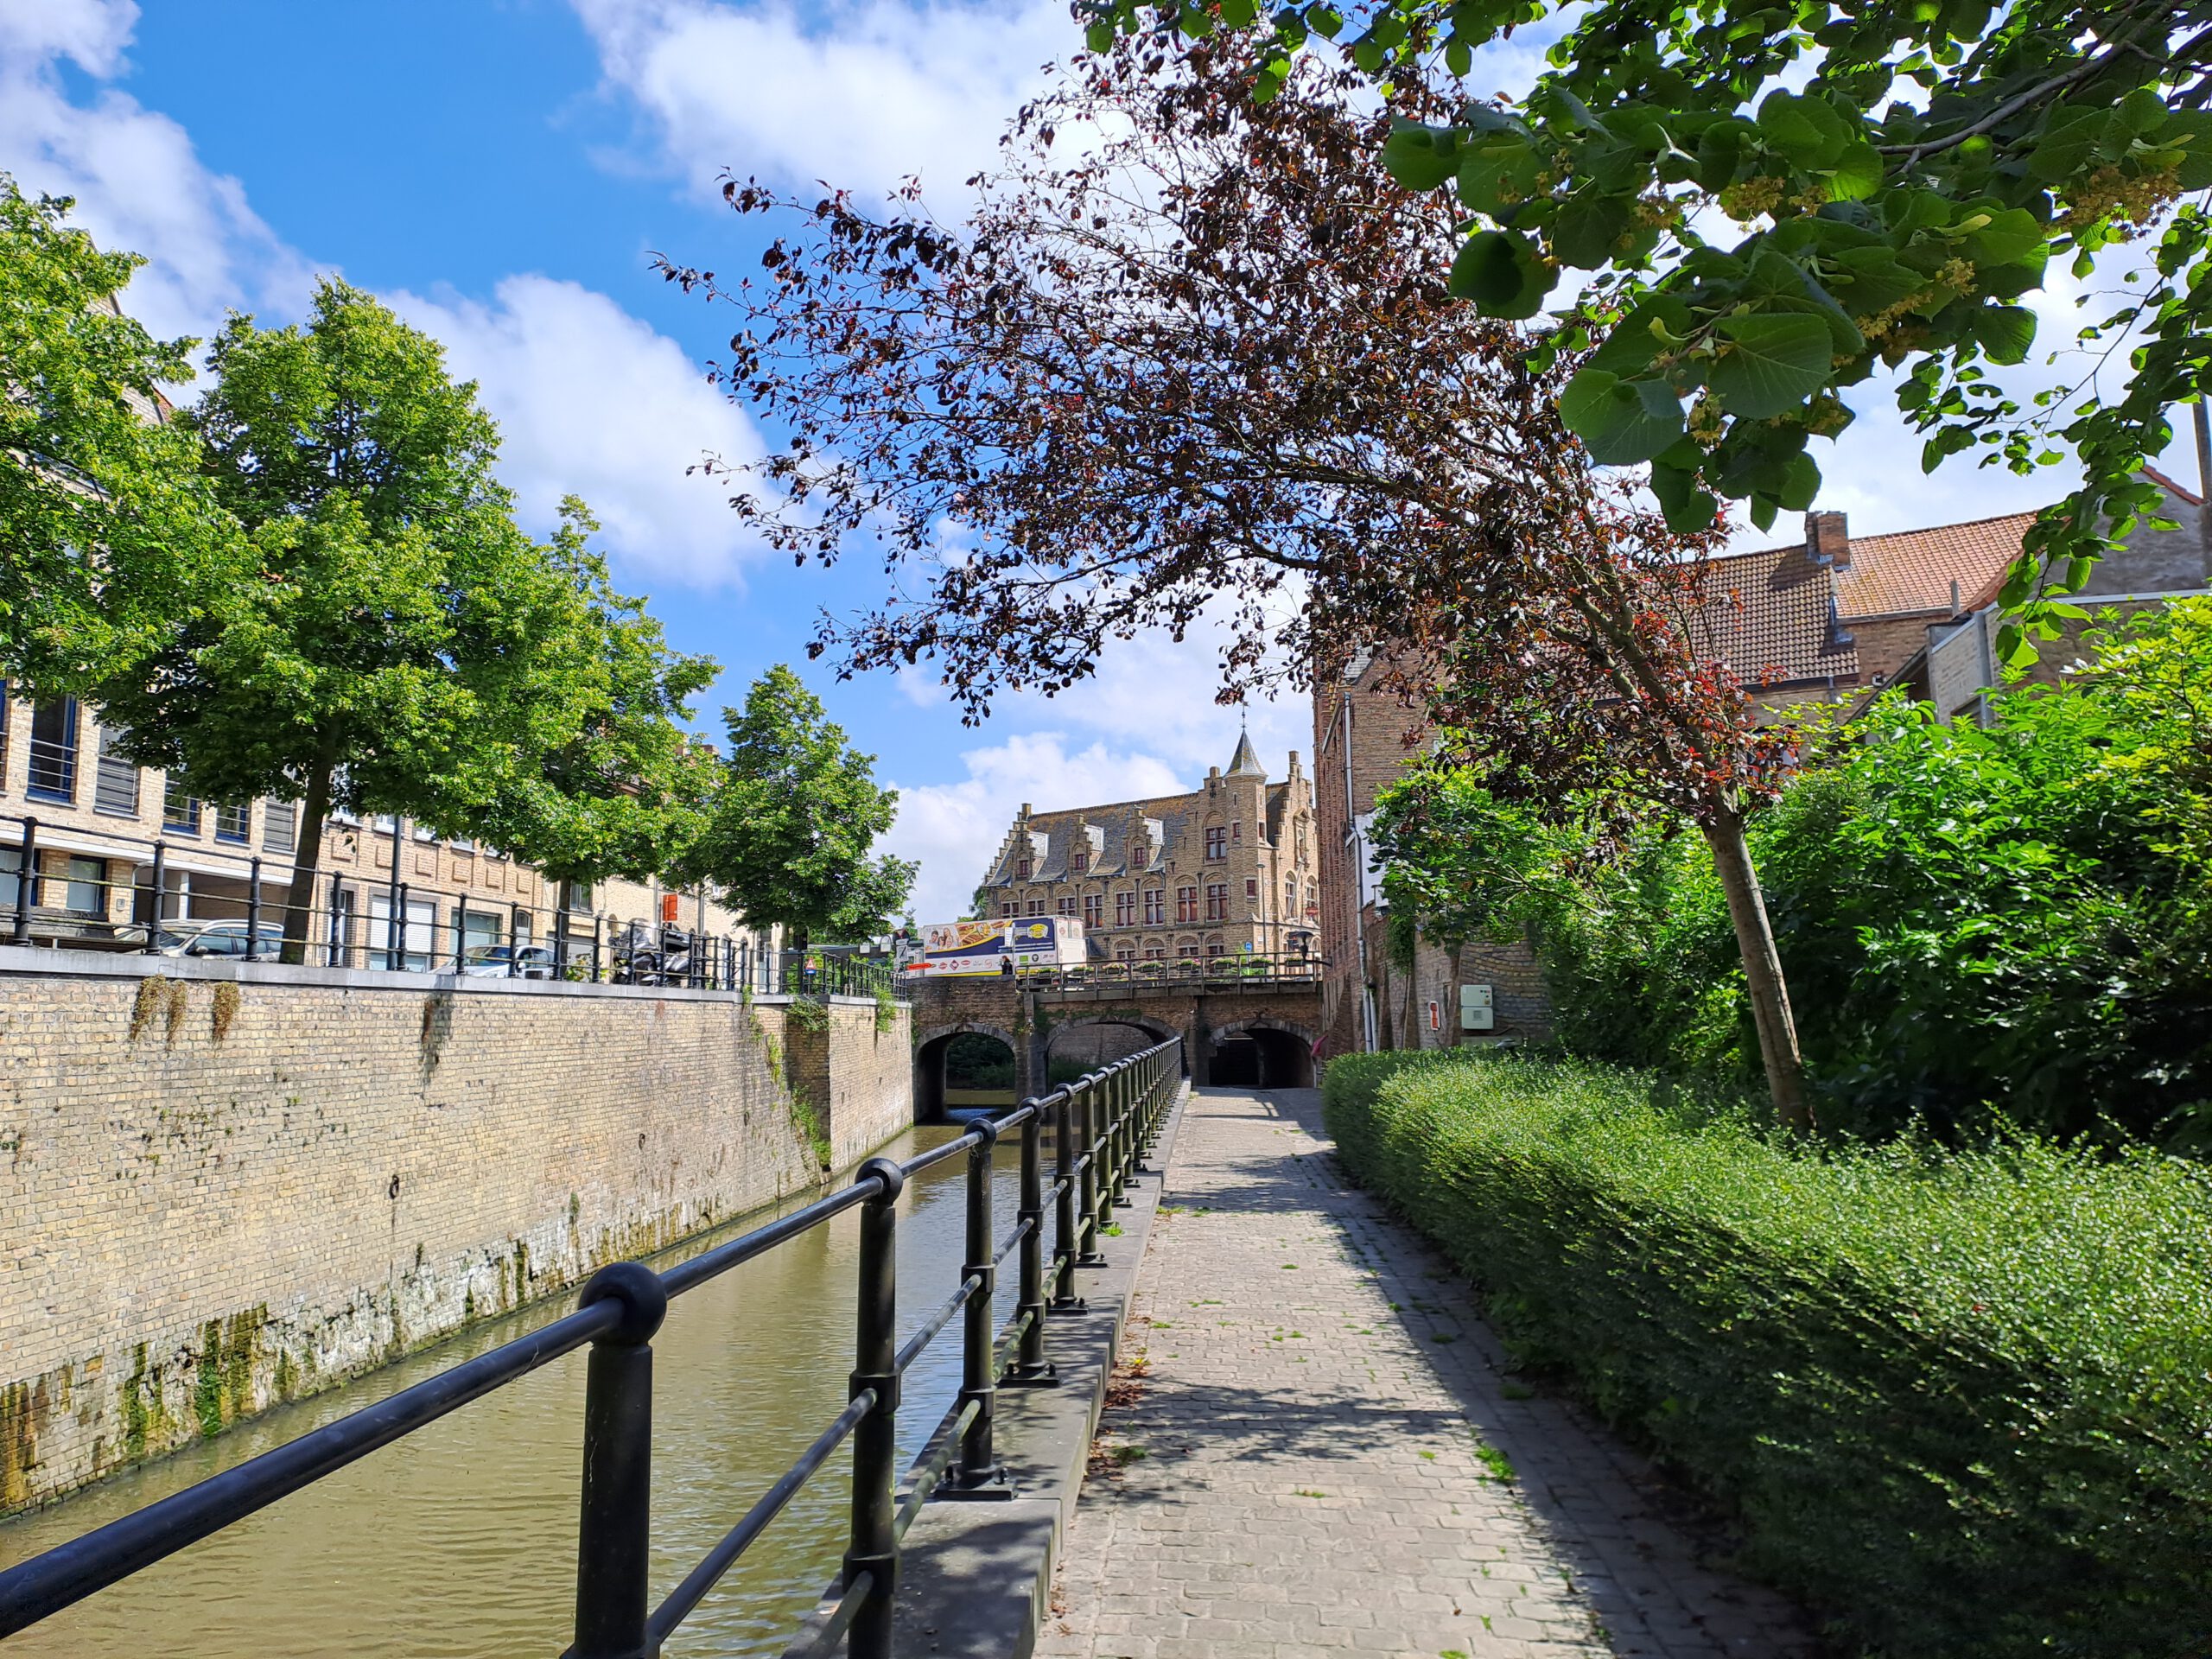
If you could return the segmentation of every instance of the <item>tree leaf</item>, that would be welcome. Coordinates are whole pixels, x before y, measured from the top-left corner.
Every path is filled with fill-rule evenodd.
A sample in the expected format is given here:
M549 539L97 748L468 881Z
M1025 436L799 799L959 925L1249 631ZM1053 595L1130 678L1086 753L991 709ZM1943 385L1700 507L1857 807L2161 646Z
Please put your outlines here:
M1829 382L1832 340L1827 325L1818 317L1801 315L1756 315L1723 320L1718 330L1733 346L1714 359L1707 373L1708 385L1729 412L1755 419L1771 418L1797 407Z
M1630 221L1630 202L1617 195L1601 194L1586 187L1573 193L1560 208L1551 227L1550 242L1553 251L1564 264L1585 270L1601 266L1614 256L1619 238L1628 231Z
M1650 481L1654 493L1660 502L1669 529L1679 534L1693 534L1710 528L1719 506L1718 498L1700 486L1699 474L1692 468L1660 463L1653 465Z
M1885 169L1881 156L1873 145L1861 139L1848 145L1828 174L1829 195L1832 201L1859 200L1870 198L1878 190L1884 181Z
M2008 305L1983 308L1974 317L1974 335L1992 361L2005 366L2023 362L2033 343L2037 329L2036 314L2025 308Z
M1409 122L1396 124L1382 149L1382 161L1394 179L1412 190L1428 190L1451 181L1460 169L1457 149L1450 133Z
M1536 246L1518 232L1491 230L1470 237L1455 259L1447 286L1453 295L1475 300L1484 315L1516 320L1535 315L1556 280L1555 273L1545 266Z
M1604 465L1631 465L1651 460L1671 447L1682 435L1683 418L1678 398L1663 382L1655 378L1626 381L1603 369L1585 366L1561 393L1558 403L1562 419L1583 439L1593 460Z

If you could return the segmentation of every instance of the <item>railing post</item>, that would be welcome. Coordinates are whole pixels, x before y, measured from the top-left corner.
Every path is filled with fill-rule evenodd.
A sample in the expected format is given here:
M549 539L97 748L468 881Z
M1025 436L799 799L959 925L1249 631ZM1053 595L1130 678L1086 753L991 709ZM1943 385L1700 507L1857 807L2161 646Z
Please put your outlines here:
M666 1293L658 1275L639 1262L608 1265L594 1274L580 1298L580 1307L612 1298L623 1303L624 1318L613 1332L594 1342L588 1356L573 1659L652 1659L647 1627L650 1554L652 1357L651 1340L666 1313Z
M602 917L594 912L591 951L591 981L594 985L601 982L601 963Z
M346 954L346 942L340 938L341 909L340 900L343 889L341 875L334 871L331 877L329 893L329 914L327 966L336 967L351 965L344 960Z
M1057 1311L1080 1311L1085 1304L1075 1294L1075 1269L1077 1254L1077 1178L1075 1172L1077 1151L1073 1141L1073 1090L1062 1090L1054 1105L1055 1227L1053 1308Z
M957 1404L963 1408L972 1403L976 1411L962 1437L955 1477L945 1497L1012 1497L1012 1492L995 1459L994 1435L996 1390L994 1304L995 1289L992 1189L999 1127L988 1118L978 1118L969 1127L981 1139L968 1154L965 1254L961 1276L981 1281L963 1307L963 1383Z
M1019 1246L1019 1298L1015 1317L1027 1319L1009 1379L1033 1384L1052 1379L1053 1369L1046 1357L1046 1329L1048 1313L1044 1268L1042 1149L1042 1110L1034 1096L1022 1103L1028 1115L1023 1122L1017 1222L1027 1226Z
M38 884L36 831L38 820L33 815L23 818L17 868L18 888L10 938L12 944L25 945L29 944L31 915Z
M873 1391L874 1402L855 1428L849 1546L843 1560L843 1583L849 1591L864 1573L871 1581L849 1629L851 1659L890 1659L893 1611L897 1569L894 1489L897 1471L896 1420L900 1381L896 1370L896 1203L905 1182L904 1171L893 1160L868 1159L856 1173L856 1180L878 1182L880 1189L861 1210L855 1370L850 1377L849 1399Z
M1090 1268L1107 1265L1098 1248L1098 1230L1101 1226L1099 1160L1103 1154L1103 1140L1097 1128L1102 1112L1101 1084L1095 1075L1083 1084L1080 1119L1082 1166L1079 1187L1082 1217L1076 1265Z
M453 961L454 973L457 977L463 973L466 964L466 895L455 897L453 911L454 944Z
M556 902L554 918L553 968L555 980L565 981L568 964L568 913L556 887Z
M385 968L388 971L395 970L402 964L398 949L405 889L402 882L402 860L406 828L405 820L394 815L391 868L388 887L387 947Z
M251 962L259 948L263 906L261 877L262 859L257 855L250 859L245 961Z
M1133 1062L1123 1061L1116 1072L1116 1112L1115 1125L1113 1172L1109 1209L1131 1207L1126 1192L1132 1157L1132 1122L1135 1109L1135 1069Z
M154 844L150 876L151 893L145 950L148 954L158 951L158 938L162 916L166 872L166 844L158 837Z

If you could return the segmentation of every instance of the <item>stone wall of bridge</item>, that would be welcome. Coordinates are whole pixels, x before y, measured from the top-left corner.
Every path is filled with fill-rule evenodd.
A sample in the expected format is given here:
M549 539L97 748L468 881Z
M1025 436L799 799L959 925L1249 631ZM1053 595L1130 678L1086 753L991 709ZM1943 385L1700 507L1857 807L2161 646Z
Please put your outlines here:
M803 1033L784 1007L721 993L484 980L0 949L0 1513L38 1503L269 1406L353 1376L466 1325L573 1286L604 1262L640 1255L819 1183L823 1173L792 1089L815 1095L835 1166L847 1165L912 1122L906 1011L842 999Z

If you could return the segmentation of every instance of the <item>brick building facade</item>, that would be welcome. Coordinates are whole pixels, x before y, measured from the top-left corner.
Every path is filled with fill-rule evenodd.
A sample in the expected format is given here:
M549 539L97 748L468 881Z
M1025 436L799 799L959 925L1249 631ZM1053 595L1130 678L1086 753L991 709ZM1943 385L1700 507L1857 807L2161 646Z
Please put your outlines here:
M151 917L155 846L163 864L159 920L172 923L245 918L257 860L262 911L271 931L278 927L292 878L298 815L294 803L265 800L226 805L200 800L157 771L139 768L112 754L94 709L68 697L32 702L0 694L0 933L5 933L16 909L23 820L35 817L35 880L30 894L33 943L121 948L143 942ZM550 942L559 915L571 940L659 917L671 897L680 925L721 938L743 931L743 918L696 891L667 893L655 882L563 883L474 840L448 840L384 817L367 823L334 813L325 823L308 961L328 965L334 928L339 945L335 966L386 967L396 853L401 887L398 967L423 969L476 946Z
M1998 678L1991 647L1997 624L1994 600L2035 514L2023 513L1854 539L1842 512L1808 513L1804 541L1713 560L1707 620L1719 652L1770 709L1870 701L1888 685L1903 683L1949 719L1973 707ZM1370 869L1367 831L1376 797L1427 746L1418 713L1382 686L1389 664L1371 658L1356 663L1345 681L1318 686L1313 697L1321 913L1319 947L1329 961L1323 1008L1324 1053L1447 1046L1459 1039L1459 987L1474 984L1489 997L1491 1027L1467 1040L1540 1040L1549 1034L1549 1007L1533 954L1524 944L1470 944L1456 967L1446 952L1423 941L1409 973L1389 962L1379 879ZM2095 568L2082 601L2096 621L2212 584L2199 534L2197 495L2152 471L2164 496L2159 516L2179 525L2167 531L2143 524ZM2075 655L2067 639L2046 647L2034 677L2052 680Z
M1093 961L1173 961L1245 954L1295 956L1312 954L1321 913L1312 788L1294 751L1284 781L1270 782L1248 737L1242 737L1227 772L1211 768L1202 788L1192 793L1038 813L1025 803L990 864L978 891L983 914L1005 917L1058 915L1084 920Z

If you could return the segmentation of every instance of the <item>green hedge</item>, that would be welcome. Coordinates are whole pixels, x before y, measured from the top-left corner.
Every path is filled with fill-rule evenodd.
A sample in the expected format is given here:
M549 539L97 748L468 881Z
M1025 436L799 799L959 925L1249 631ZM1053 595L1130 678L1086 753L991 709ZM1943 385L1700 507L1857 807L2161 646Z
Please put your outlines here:
M1867 1651L1894 1659L2069 1654L2120 1659L2195 1659L2212 1652L2212 1183L2201 1167L2145 1153L2102 1162L2037 1142L1970 1154L1909 1146L1819 1154L1789 1148L1739 1120L1675 1103L1648 1077L1536 1056L1451 1054L1336 1059L1325 1079L1327 1121L1350 1169L1441 1244L1485 1291L1494 1325L1527 1363L1567 1372L1594 1404L1740 1516L1749 1569L1796 1594Z

